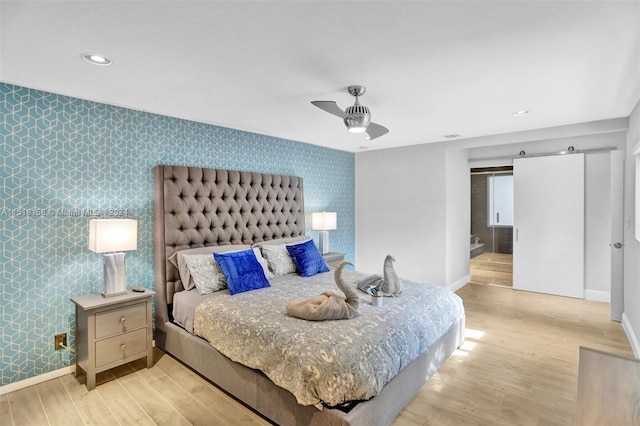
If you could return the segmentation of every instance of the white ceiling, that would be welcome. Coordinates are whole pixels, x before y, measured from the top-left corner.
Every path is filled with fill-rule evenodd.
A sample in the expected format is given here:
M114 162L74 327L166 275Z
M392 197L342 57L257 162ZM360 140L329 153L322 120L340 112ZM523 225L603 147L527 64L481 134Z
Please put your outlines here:
M365 146L374 149L443 141L448 133L467 138L628 116L640 96L640 1L529 1L410 2L398 1L255 1L69 1L1 1L0 5L1 23L0 80L37 89L354 152ZM313 100L335 100L342 109L354 102L345 87L354 84L366 85L367 93L360 101L372 110L373 121L390 128L390 133L372 142L348 132L340 119L309 104ZM80 53L98 53L113 59L112 67L97 67L81 61ZM531 110L526 117L513 117L512 111Z

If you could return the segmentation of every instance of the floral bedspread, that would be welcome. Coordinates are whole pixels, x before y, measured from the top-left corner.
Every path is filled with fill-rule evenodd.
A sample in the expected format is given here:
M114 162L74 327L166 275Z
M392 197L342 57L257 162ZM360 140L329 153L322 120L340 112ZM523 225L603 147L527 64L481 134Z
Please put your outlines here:
M271 287L230 296L226 291L219 292L219 296L207 299L195 309L194 332L231 360L262 371L277 385L291 392L301 405L334 406L350 401L366 400L376 395L384 385L422 353L464 315L463 303L458 296L443 287L403 280L405 291L399 298L384 298L383 306L375 307L370 304L370 296L363 293L358 315L354 319L331 321L307 321L287 316L284 308L289 301L317 296L327 289L341 294L333 280L333 271L305 278L292 274L272 283ZM354 283L364 275L353 271L343 271L344 280Z

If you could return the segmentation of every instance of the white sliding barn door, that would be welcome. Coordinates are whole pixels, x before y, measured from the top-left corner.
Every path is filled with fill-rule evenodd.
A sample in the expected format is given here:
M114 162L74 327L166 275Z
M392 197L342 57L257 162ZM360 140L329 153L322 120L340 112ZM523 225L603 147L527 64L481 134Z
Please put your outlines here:
M514 236L513 259L513 288L517 289L578 298L584 298L584 154L571 154L567 155L514 159Z

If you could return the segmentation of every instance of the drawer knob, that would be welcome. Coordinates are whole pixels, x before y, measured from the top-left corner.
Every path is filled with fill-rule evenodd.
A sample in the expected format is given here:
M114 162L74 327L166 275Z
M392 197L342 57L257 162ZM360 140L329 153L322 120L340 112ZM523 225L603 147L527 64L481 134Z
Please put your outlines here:
M121 323L124 323L126 321L126 317L122 317L120 320Z
M123 352L126 348L126 345L124 344L121 345L121 349Z

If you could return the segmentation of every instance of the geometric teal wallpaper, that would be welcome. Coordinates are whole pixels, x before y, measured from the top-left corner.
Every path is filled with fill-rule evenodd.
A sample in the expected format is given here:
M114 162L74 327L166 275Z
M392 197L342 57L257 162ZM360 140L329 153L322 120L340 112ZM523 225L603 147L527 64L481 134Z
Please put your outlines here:
M354 154L283 139L113 106L0 83L0 386L9 384L74 364L73 353L53 350L53 335L66 332L74 345L75 312L70 297L100 291L102 287L102 256L87 249L89 219L115 216L138 219L138 251L127 252L127 276L130 284L153 288L152 220L153 216L153 167L158 164L175 164L293 175L304 177L307 235L318 237L310 228L310 212L325 210L338 211L338 228L330 234L331 250L345 252L348 259L355 259L354 186Z

